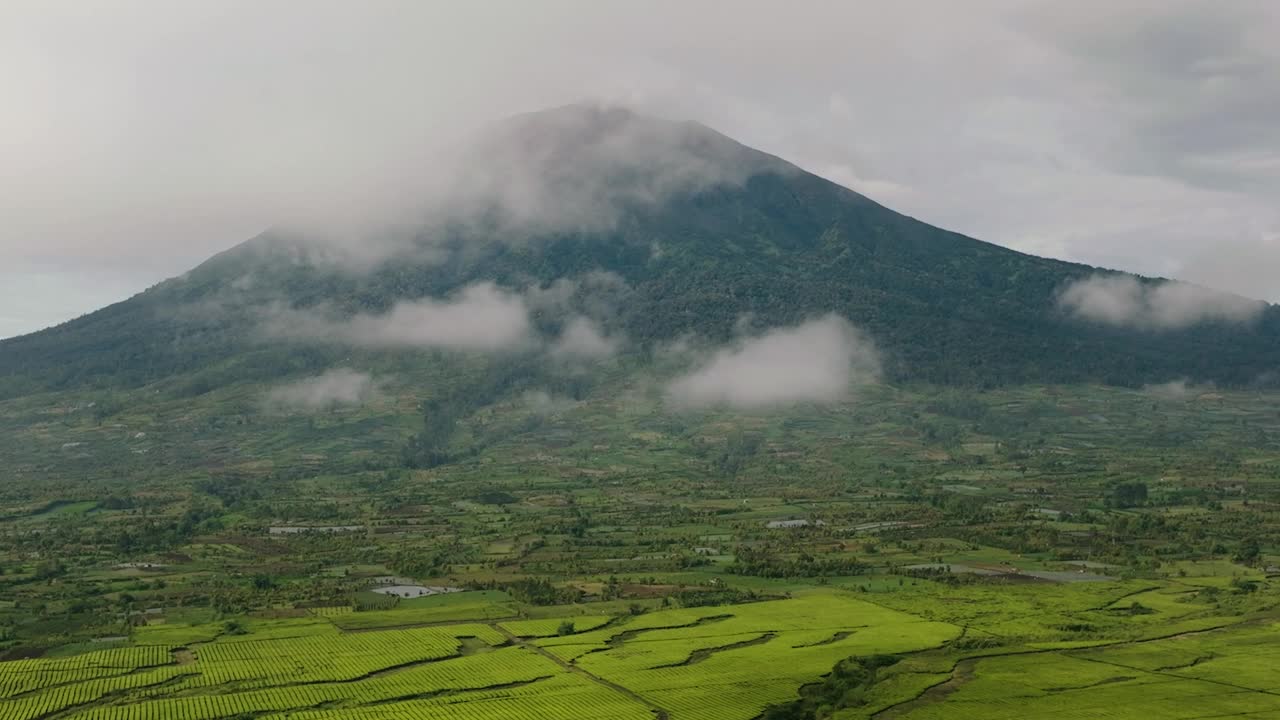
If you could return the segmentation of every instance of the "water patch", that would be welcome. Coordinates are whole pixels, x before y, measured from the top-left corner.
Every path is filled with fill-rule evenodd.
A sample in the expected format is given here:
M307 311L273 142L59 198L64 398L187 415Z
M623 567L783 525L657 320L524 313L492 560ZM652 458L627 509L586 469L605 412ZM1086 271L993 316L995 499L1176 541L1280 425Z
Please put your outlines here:
M372 588L371 592L379 594L407 598L425 597L440 594L460 592L460 588L437 586L409 585L391 585Z

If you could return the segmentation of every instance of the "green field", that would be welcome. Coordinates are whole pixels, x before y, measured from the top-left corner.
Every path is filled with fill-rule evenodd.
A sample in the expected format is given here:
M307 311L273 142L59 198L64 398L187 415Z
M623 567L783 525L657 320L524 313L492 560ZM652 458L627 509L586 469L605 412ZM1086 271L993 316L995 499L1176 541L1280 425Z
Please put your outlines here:
M0 664L0 717L28 720L53 715L93 718L210 718L307 712L294 717L511 717L513 701L519 700L522 717L564 717L582 703L619 713L619 717L645 717L649 709L669 708L679 717L749 718L770 704L789 699L800 685L829 668L837 659L871 649L910 652L939 645L959 634L958 627L923 620L857 600L844 593L821 592L794 599L694 611L669 610L621 620L609 628L530 642L521 637L541 635L550 621L522 621L505 625L463 624L347 634L326 623L279 621L251 633L176 646L144 645L82 654L70 659L17 661ZM788 672L780 676L771 662L783 662ZM602 625L612 618L597 618L582 625ZM723 694L733 702L708 702ZM715 714L697 708L715 705Z
M151 399L107 423L53 412L31 397L0 403L0 443L12 472L41 482L0 486L0 718L620 718L809 720L819 718L1189 718L1277 716L1279 695L1280 425L1276 395L1240 392L1162 399L1143 392L1093 387L1019 387L985 392L878 386L839 408L807 408L780 415L670 415L636 397L597 396L536 419L518 405L483 412L462 425L458 441L489 437L468 460L433 469L410 469L383 462L415 408L408 395L420 380L405 369L401 386L361 408L236 424L255 386L213 391L193 409ZM399 583L450 592L400 598L372 592ZM343 528L281 535L273 527Z
M1027 637L1000 636L1008 620L991 623L960 613L948 621L889 607L844 590L807 590L791 598L734 605L664 610L629 616L577 618L582 630L556 636L554 619L485 624L439 624L413 629L348 633L328 622L306 619L265 621L245 634L216 636L176 645L152 644L154 633L138 633L129 646L59 658L0 662L0 717L27 720L50 717L118 719L262 717L273 718L577 718L588 707L593 717L749 720L788 702L846 658L892 657L871 684L833 710L839 718L1132 717L1198 718L1232 714L1261 718L1280 711L1280 623L1216 617L1206 607L1170 607L1165 621L1127 630L1127 637L1080 642L1029 642ZM933 587L895 596L925 606L948 605L948 595ZM1079 622L1104 617L1108 610L1063 604L1062 611ZM1123 587L1092 598L1123 597Z

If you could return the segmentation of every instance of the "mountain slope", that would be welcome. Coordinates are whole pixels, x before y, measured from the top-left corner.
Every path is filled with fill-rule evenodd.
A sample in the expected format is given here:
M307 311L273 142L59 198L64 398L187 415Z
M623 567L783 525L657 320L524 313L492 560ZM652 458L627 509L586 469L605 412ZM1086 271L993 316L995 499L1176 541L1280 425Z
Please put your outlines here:
M745 316L758 327L778 326L835 311L866 330L883 351L890 379L967 384L1095 381L1133 385L1182 377L1238 385L1253 383L1280 365L1280 309L1268 307L1257 321L1244 324L1204 322L1175 331L1116 328L1068 317L1056 305L1062 287L1096 272L1086 266L1029 256L930 226L696 124L667 122L618 110L574 106L515 118L497 127L462 158L424 205L426 218L406 231L402 224L377 261L355 267L346 260L352 247L322 245L281 230L266 233L136 297L49 330L0 342L0 396L86 385L130 385L203 373L193 392L227 377L270 376L329 366L345 351L328 343L274 341L261 332L266 309L313 309L337 316L385 312L402 299L443 298L481 281L523 291L602 272L621 279L625 291L599 319L607 331L627 338L639 358L663 343L689 334L721 340L731 337ZM550 312L534 319L554 329L567 319Z

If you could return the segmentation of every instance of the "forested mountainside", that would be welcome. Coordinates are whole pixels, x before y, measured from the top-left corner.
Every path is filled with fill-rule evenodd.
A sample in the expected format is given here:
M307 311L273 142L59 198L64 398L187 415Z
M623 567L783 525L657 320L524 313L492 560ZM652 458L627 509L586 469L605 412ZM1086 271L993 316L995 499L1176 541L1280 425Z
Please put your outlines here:
M449 297L483 282L510 293L547 293L559 280L569 299L555 307L533 308L534 323L550 334L607 295L607 310L594 319L642 361L661 345L691 334L716 340L730 337L746 318L753 327L773 327L836 312L869 334L882 354L889 379L986 386L1030 382L1099 382L1131 386L1183 378L1241 386L1264 381L1280 363L1280 310L1270 305L1249 323L1206 321L1161 328L1110 325L1065 313L1058 302L1065 287L1099 272L1086 266L1027 255L928 225L694 123L673 123L618 110L570 107L515 118L491 132L479 163L499 163L498 172L460 170L455 184L470 193L413 229L401 229L386 255L355 270L295 232L271 230L133 298L51 329L0 342L0 397L81 386L127 387L168 379L194 393L227 377L268 377L328 366L347 351L341 345L264 330L279 313L316 310L335 318L388 312L398 301ZM511 211L513 191L525 212Z

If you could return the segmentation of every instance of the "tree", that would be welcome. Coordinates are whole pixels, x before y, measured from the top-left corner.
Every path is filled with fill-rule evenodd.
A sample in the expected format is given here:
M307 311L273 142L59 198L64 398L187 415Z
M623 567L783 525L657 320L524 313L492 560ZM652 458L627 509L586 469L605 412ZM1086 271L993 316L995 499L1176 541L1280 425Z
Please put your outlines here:
M1148 488L1145 483L1136 481L1119 483L1112 488L1110 499L1113 506L1119 508L1127 508L1140 506L1146 504L1148 497Z
M1261 550L1259 542L1256 538L1250 537L1241 544L1237 552L1233 557L1234 561L1247 565L1252 565L1258 562L1261 555Z

